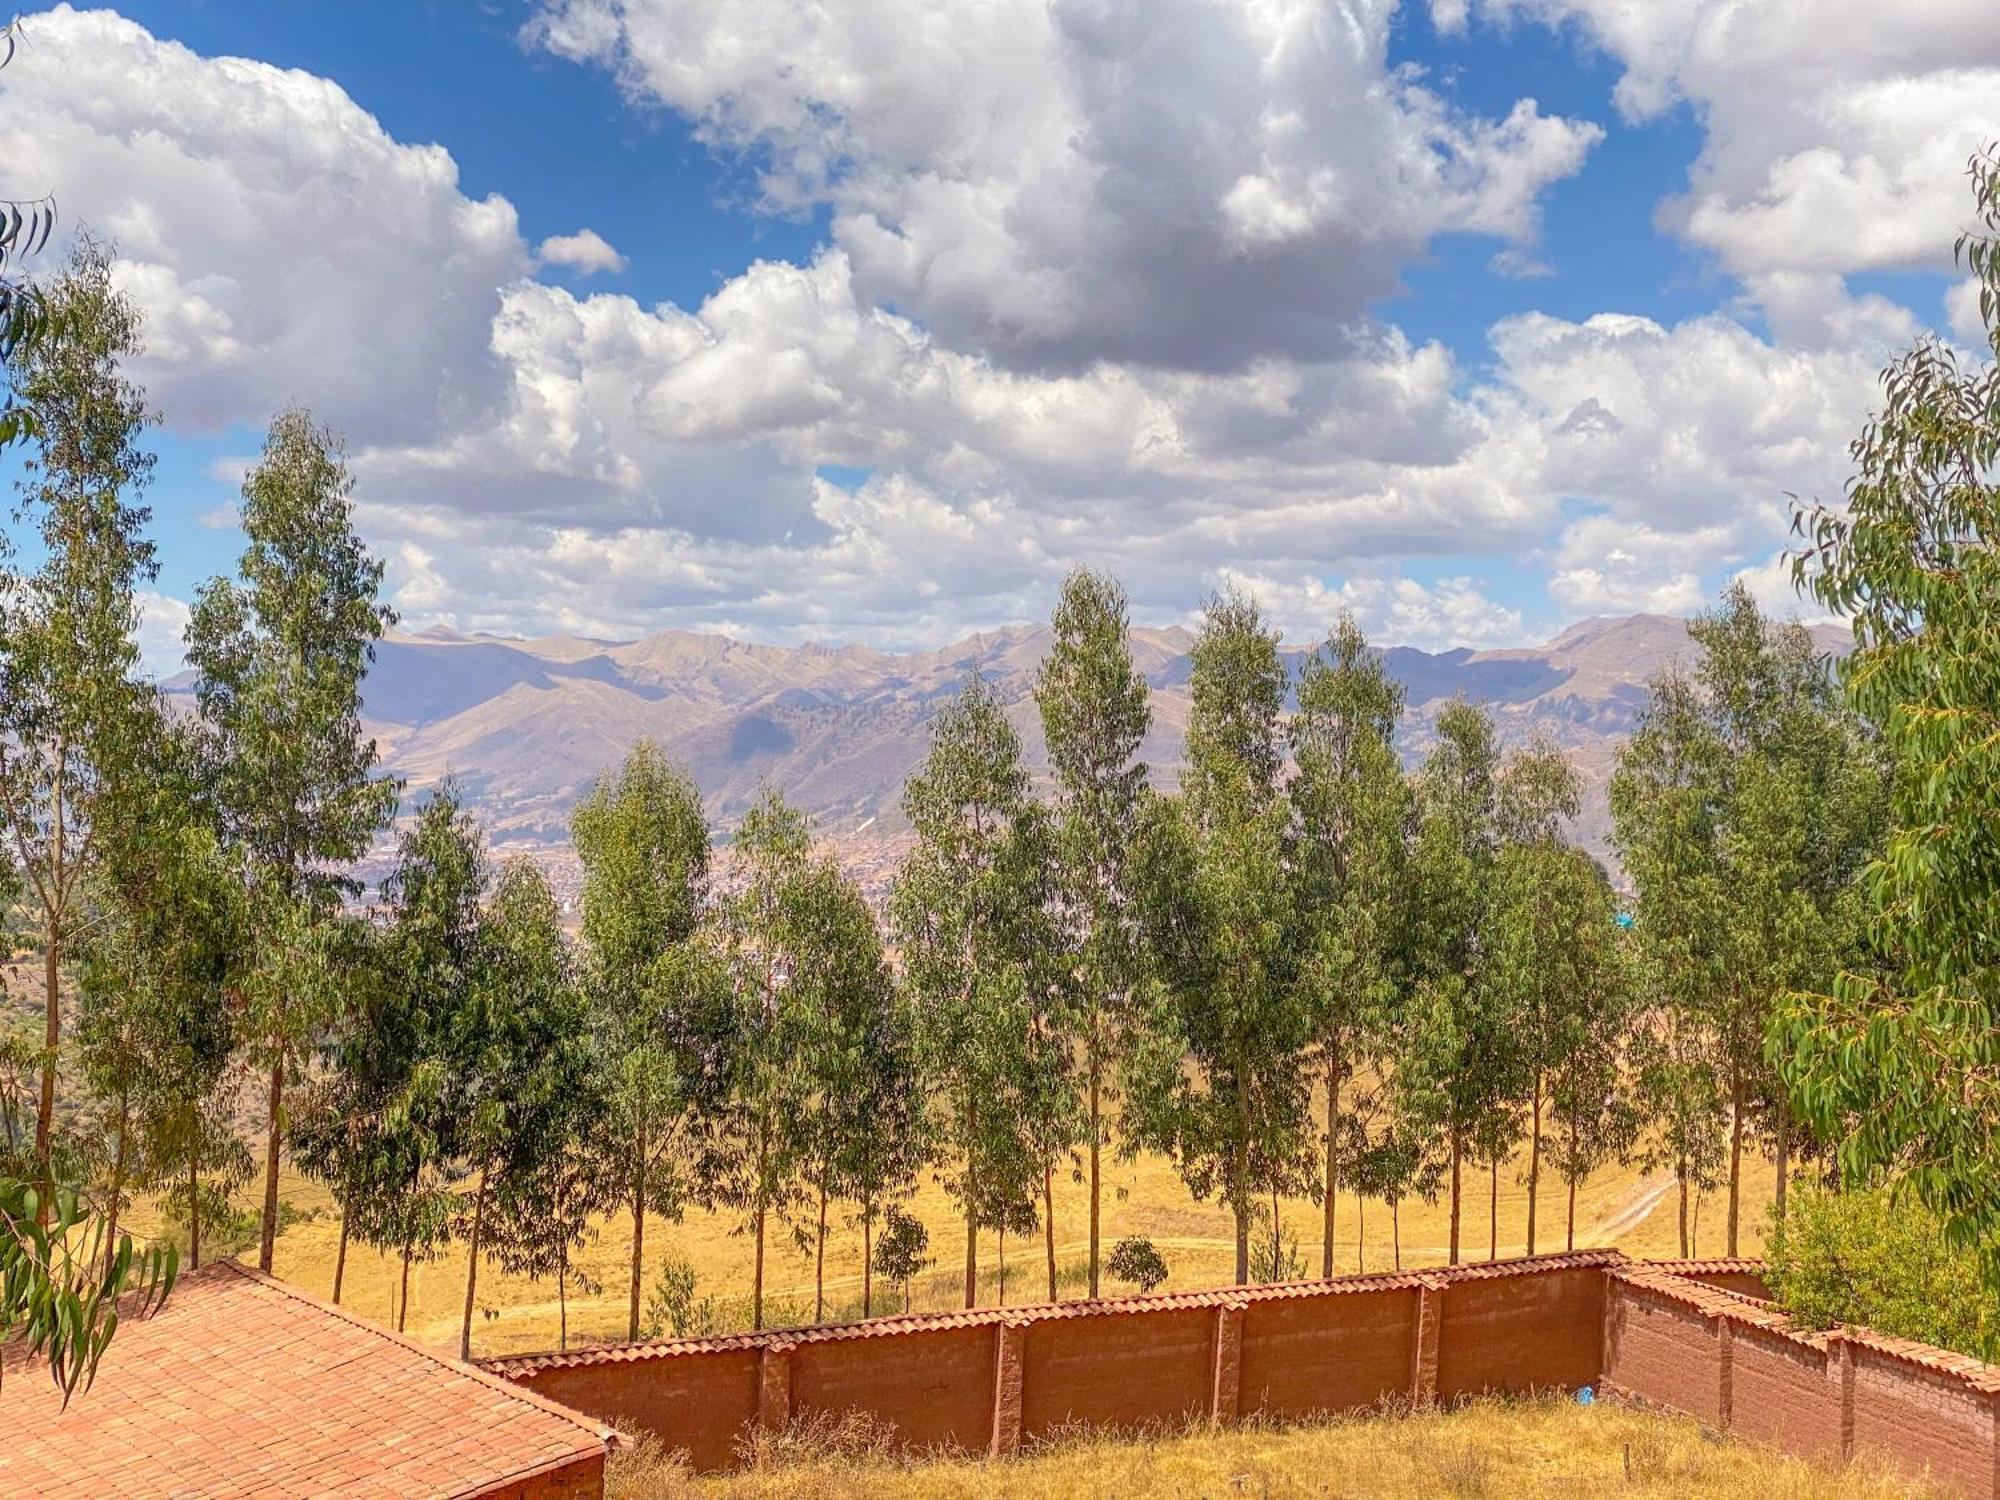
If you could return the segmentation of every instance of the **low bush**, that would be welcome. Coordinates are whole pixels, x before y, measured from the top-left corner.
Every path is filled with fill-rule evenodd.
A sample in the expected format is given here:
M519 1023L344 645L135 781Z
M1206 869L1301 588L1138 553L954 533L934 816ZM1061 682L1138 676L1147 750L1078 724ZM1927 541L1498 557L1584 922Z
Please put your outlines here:
M1940 1221L1912 1197L1894 1198L1887 1189L1839 1193L1803 1188L1792 1195L1785 1219L1773 1223L1765 1247L1773 1297L1804 1325L1818 1330L1845 1322L1990 1360L2000 1326L2000 1298L1983 1282L1976 1252L1948 1244Z

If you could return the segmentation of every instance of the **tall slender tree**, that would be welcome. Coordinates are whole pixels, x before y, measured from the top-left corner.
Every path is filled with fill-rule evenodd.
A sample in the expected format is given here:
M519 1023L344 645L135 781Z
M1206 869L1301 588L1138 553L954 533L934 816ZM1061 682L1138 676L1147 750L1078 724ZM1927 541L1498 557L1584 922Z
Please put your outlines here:
M738 825L731 847L733 887L719 905L720 938L731 992L731 1053L715 1119L730 1174L720 1186L724 1197L744 1215L743 1229L753 1237L753 1325L764 1326L767 1235L773 1216L785 1223L797 1202L801 1137L793 1118L800 1076L794 1065L802 1025L791 980L800 965L796 945L802 936L797 888L812 872L812 834L809 820L768 787Z
M1149 1013L1127 1067L1128 1135L1133 1144L1167 1153L1196 1197L1218 1196L1235 1218L1237 1283L1250 1278L1250 1228L1261 1201L1309 1182L1311 1092L1304 1057L1313 1017L1296 978L1297 950L1286 851L1289 811L1278 785L1284 750L1278 726L1288 683L1275 638L1254 602L1233 592L1210 600L1193 653L1187 764L1179 797L1155 800L1148 809L1140 865L1145 934L1154 972Z
M1504 1134L1514 1070L1504 1019L1490 1011L1491 992L1484 982L1488 912L1497 839L1495 787L1496 757L1492 723L1486 711L1454 700L1437 717L1437 740L1418 781L1418 826L1411 853L1411 992L1407 1023L1397 1032L1399 1097L1443 1138L1448 1149L1450 1209L1449 1258L1456 1265L1462 1252L1463 1169L1468 1155L1495 1153Z
M87 883L97 862L102 827L98 813L108 790L142 749L153 724L150 690L138 678L136 590L158 572L153 545L142 534L151 512L138 503L154 461L139 445L149 417L143 392L122 371L140 351L140 316L130 298L114 287L111 253L100 243L83 235L66 266L39 291L42 336L11 344L8 372L14 394L33 412L33 446L25 462L19 516L39 530L43 557L34 571L0 570L0 814L42 953L44 1023L32 1166L49 1204L62 1036L63 972L70 942L83 922Z
M1071 1031L1081 1066L1089 1195L1088 1285L1093 1299L1100 1288L1101 1158L1106 1139L1107 1090L1114 1078L1138 970L1130 886L1132 843L1148 771L1136 758L1151 721L1147 688L1131 657L1127 598L1115 580L1079 569L1066 578L1052 621L1052 645L1040 669L1035 692L1054 781L1060 874L1057 905L1066 941L1074 953Z
M1313 1038L1322 1066L1325 1104L1322 1275L1332 1277L1341 1146L1370 1104L1358 1095L1343 1110L1342 1093L1363 1069L1381 1062L1401 979L1400 918L1403 910L1409 797L1392 739L1403 705L1402 687L1389 678L1350 615L1342 617L1326 644L1306 658L1289 735L1297 770L1288 788L1295 815L1295 908L1303 962L1300 976L1313 1019Z
M715 971L678 952L692 940L707 897L710 842L699 791L685 772L669 764L650 740L641 740L616 776L605 776L575 812L571 831L584 868L583 922L588 990L612 1068L610 1100L618 1126L629 1144L628 1202L633 1218L628 1301L628 1338L639 1337L647 1212L676 1214L690 1185L686 1168L696 1156L687 1135L699 1116L699 1090L705 1073L694 1014L712 1004L713 990L700 982Z
M459 1214L468 1245L468 1270L460 1339L461 1358L471 1358L471 1331L491 1188L502 1177L536 1176L544 1158L561 1151L566 1096L594 1066L588 1013L561 924L561 909L540 869L523 855L505 862L480 918L476 966L464 994L465 1010L452 1017L445 1040L451 1112L461 1161L470 1181L471 1207Z
M213 579L197 597L187 637L199 716L208 738L212 779L225 832L245 871L256 935L250 972L240 987L251 1060L266 1076L264 1182L259 1267L270 1271L276 1232L286 1084L334 1010L337 995L314 960L344 897L359 891L347 870L395 814L396 784L375 774L376 748L360 727L361 687L378 640L395 615L378 597L383 567L368 556L352 527L351 482L337 438L298 407L274 418L261 457L244 482L239 521L248 539L236 580Z
M979 1230L1022 1218L1017 1203L1030 1176L1046 1191L1054 1157L1073 1137L1073 1081L1055 1016L1037 1000L1049 993L1048 957L1055 949L1045 918L1046 831L1030 799L1018 739L990 685L976 672L933 720L931 750L904 790L904 807L917 839L899 873L890 908L913 1005L920 1069L930 1095L936 1139L950 1165L945 1186L958 1201L965 1226L965 1305L977 1301Z

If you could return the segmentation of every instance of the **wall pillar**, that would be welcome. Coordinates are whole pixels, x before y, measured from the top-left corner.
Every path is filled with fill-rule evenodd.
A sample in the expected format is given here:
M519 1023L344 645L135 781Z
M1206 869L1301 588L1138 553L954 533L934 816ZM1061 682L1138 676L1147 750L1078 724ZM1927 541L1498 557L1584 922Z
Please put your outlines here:
M1841 1330L1836 1329L1829 1336L1829 1354L1837 1360L1837 1374L1840 1386L1841 1420L1840 1428L1841 1454L1843 1462L1851 1461L1854 1455L1855 1443L1855 1427L1856 1377L1853 1347L1844 1336Z
M1217 1306L1214 1333L1210 1412L1211 1420L1218 1424L1234 1423L1241 1414L1240 1372L1242 1332L1245 1304L1239 1302Z
M1718 1353L1717 1425L1719 1430L1726 1433L1732 1429L1733 1422L1733 1325L1729 1317L1715 1316Z
M1444 1292L1447 1284L1442 1278L1426 1277L1419 1281L1410 1394L1411 1406L1421 1408L1432 1404L1436 1401Z
M1025 1323L1010 1321L996 1325L994 1397L990 1454L996 1457L1004 1457L1018 1451L1022 1436L1024 1375Z
M791 1362L794 1345L787 1343L768 1345L760 1353L757 1413L757 1424L766 1433L780 1432L790 1425L792 1417L792 1391Z

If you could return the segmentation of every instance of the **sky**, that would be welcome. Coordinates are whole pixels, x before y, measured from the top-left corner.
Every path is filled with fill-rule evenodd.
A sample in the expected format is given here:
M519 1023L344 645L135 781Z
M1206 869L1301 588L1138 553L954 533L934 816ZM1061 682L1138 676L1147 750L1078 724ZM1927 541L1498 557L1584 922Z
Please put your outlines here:
M1166 0L286 0L134 0L121 9L32 12L0 85L0 160L13 195L55 190L65 222L109 237L147 332L136 370L159 411L152 503L163 568L145 603L148 662L171 667L188 598L242 548L233 502L274 410L301 402L345 437L359 525L406 627L626 638L668 627L907 649L1045 615L1071 567L1115 572L1142 624L1187 622L1216 588L1251 589L1293 642L1321 636L1345 609L1380 641L1431 648L1528 644L1589 615L1691 611L1739 576L1774 610L1797 609L1782 559L1794 496L1837 501L1884 363L1925 333L1983 349L1976 299L1950 254L1971 213L1966 158L2000 133L2000 35L1987 0Z

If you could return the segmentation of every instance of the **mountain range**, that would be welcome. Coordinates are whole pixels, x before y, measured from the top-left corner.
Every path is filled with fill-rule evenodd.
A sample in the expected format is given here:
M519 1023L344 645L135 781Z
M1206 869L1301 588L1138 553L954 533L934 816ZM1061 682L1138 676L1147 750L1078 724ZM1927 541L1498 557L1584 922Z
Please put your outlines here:
M1044 625L980 633L935 650L896 654L855 646L772 646L673 630L622 643L567 636L521 639L434 630L385 638L366 685L364 713L388 769L406 780L409 801L453 774L501 849L526 848L558 872L567 864L567 817L598 775L647 735L696 777L717 828L727 830L767 780L808 811L851 869L871 886L885 877L907 832L898 805L903 782L925 753L928 717L976 669L995 683L1038 776L1045 762L1031 686L1050 635ZM1575 835L1600 854L1607 852L1605 781L1646 697L1648 681L1690 648L1684 619L1642 614L1585 620L1536 647L1434 652L1392 645L1383 651L1385 666L1408 693L1399 747L1413 765L1429 747L1436 713L1456 695L1490 707L1507 746L1545 735L1569 753L1586 779L1586 802ZM1154 725L1142 752L1163 784L1171 783L1188 711L1189 631L1134 628L1133 657L1151 688ZM1815 631L1829 652L1846 648L1846 630L1824 625Z

